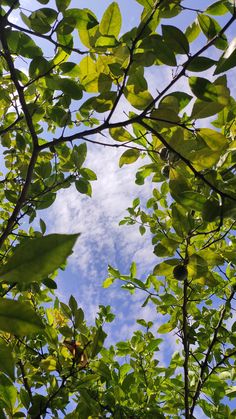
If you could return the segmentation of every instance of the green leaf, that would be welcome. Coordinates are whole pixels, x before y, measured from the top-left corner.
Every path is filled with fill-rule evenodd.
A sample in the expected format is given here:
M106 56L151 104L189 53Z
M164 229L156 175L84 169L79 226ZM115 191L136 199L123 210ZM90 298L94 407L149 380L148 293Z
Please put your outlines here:
M79 193L80 192L81 194L85 194L91 197L92 193L92 189L90 184L88 180L83 178L81 178L75 182L75 186Z
M189 77L189 85L192 91L196 97L202 100L209 102L217 102L218 96L218 94L217 89L215 85L204 78L193 76L195 77Z
M219 60L215 71L214 74L219 74L228 70L235 67L236 65L236 38L234 38L231 42L226 50Z
M209 147L205 147L200 150L191 153L191 161L197 170L201 170L208 169L214 166L219 160L221 156L221 151L213 151L208 148Z
M119 370L120 381L123 382L124 379L127 374L131 369L132 368L130 364L124 363L126 364L121 365L120 369Z
M87 144L85 143L83 143L79 145L75 145L72 152L72 157L73 161L77 168L78 169L80 169L85 161L87 156Z
M113 283L115 279L116 278L110 277L106 278L103 282L103 288L109 288Z
M164 276L171 275L173 272L173 268L180 263L178 259L169 259L155 266L153 273L155 275L160 276Z
M30 334L40 332L44 329L43 323L30 304L8 299L0 298L0 329L8 333L20 336L24 336Z
M96 93L101 92L106 93L110 90L112 82L110 77L106 74L102 73L95 72L97 73L91 73L82 79L81 83L84 89L85 90L90 93Z
M59 12L63 12L62 13L69 7L71 0L56 0L56 6Z
M166 99L164 98L173 97L178 100L177 101L179 109L179 111L180 111L186 107L188 105L192 98L192 96L184 92L180 92L176 91L178 92L173 92L168 95L164 97L160 103L160 104L164 102L162 101Z
M79 171L83 178L84 178L90 181L94 181L97 180L97 175L96 177L95 171L94 173L91 169L87 168L81 168L83 169L79 169L81 170Z
M226 150L229 144L227 138L222 134L214 130L207 128L199 128L198 133L199 137L201 137L210 149L214 151L221 151Z
M227 13L228 13L228 9L222 0L221 0L212 4L206 9L206 13L208 14L215 15L220 16L218 15L223 15Z
M1 374L0 377L0 401L2 401L7 408L12 412L13 412L15 405L17 397L17 390L10 380L5 376Z
M197 192L189 191L183 191L183 192L179 194L179 203L187 209L191 208L193 210L198 211L202 211L204 205L206 201L206 199L204 195Z
M69 301L69 306L73 314L75 314L77 310L78 307L77 302L73 295L71 295Z
M130 150L126 150L121 156L119 162L119 167L121 167L126 164L130 164L134 162L138 159L140 155L140 151L135 149L128 149Z
M179 242L175 241L177 240L170 239L165 237L165 238L162 239L161 242L156 245L154 249L154 254L157 256L161 257L174 255L175 251L179 245Z
M139 227L139 231L141 235L144 235L146 231L146 228L142 225L140 226Z
M23 283L40 281L53 272L63 264L64 264L67 258L71 253L74 245L79 235L79 234L68 235L56 234L55 234L33 239L26 238L24 242L17 246L14 250L13 256L10 257L6 264L1 267L0 272L0 276L1 280L8 283L12 283L16 282Z
M216 36L221 30L221 28L217 21L209 16L204 14L198 14L198 21L201 29L204 34L207 38L209 40L210 40ZM225 49L227 46L227 39L225 35L221 33L221 36L215 40L214 44L215 46L220 49Z
M172 326L174 325L170 323L166 323L162 325L158 328L157 332L161 334L165 334L168 333L173 330L175 326Z
M220 206L218 200L208 199L203 206L202 212L202 216L204 221L211 222L215 220L216 218L220 216Z
M199 35L201 31L197 20L196 20L188 26L185 31L185 35L188 40L190 43L194 41Z
M194 104L193 107L191 115L192 120L193 119L200 119L209 117L214 115L221 111L225 106L225 105L220 103L214 102L208 102L197 99Z
M34 58L33 59L30 64L29 69L29 76L34 79L35 78L40 76L48 72L52 67L52 66L49 61L47 61L44 57L38 56Z
M30 25L32 29L36 32L43 34L48 33L51 29L51 25L56 19L58 14L54 9L50 8L41 8L31 13L29 17Z
M107 336L107 334L103 331L101 327L99 327L96 332L95 337L94 335L93 341L91 347L91 351L90 355L92 359L93 358L99 353L103 346L105 339Z
M192 277L192 279L198 279L203 277L204 281L208 271L208 267L207 260L206 260L198 255L196 254L194 254L190 256L188 266L188 272L190 277Z
M42 283L48 288L51 289L57 289L57 285L56 282L52 279L48 277L48 278L43 279Z
M117 47L119 44L115 37L112 35L102 35L104 36L99 36L97 40L96 39L95 47L104 47L108 48Z
M116 2L112 2L108 7L104 13L100 24L99 27L101 34L106 35L113 35L116 37L118 36L121 28L122 19L119 7L117 3Z
M227 390L226 388L226 393L227 397L231 398L235 398L236 396L236 386L230 386Z
M147 54L150 50L154 56L154 60L156 58L157 62L161 64L165 64L171 66L176 66L176 58L174 53L172 49L169 48L169 46L160 35L154 34L148 37L144 38L141 43L138 50L143 50L144 61L144 65L145 65Z
M189 45L188 40L184 33L178 28L174 26L168 25L162 25L162 29L163 37L165 41L169 46L172 50L173 50L178 54L188 54L189 52Z
M14 360L12 348L3 341L1 341L0 344L0 357L1 361L0 366L0 370L8 376L14 381L15 377L15 362Z
M40 218L39 223L40 221L40 228L43 235L46 231L46 225L44 221Z
M81 85L79 83L69 79L63 78L65 79L61 79L59 83L59 89L63 91L64 93L68 95L73 99L77 100L81 99L83 94Z
M114 127L116 128L111 128L109 131L110 134L113 139L120 142L127 142L134 141L135 139L127 130L122 127Z
M43 55L41 48L36 45L36 44L29 36L22 32L16 31L11 31L6 31L7 37L8 46L12 54L19 55L20 55L27 58L32 58Z
M200 57L196 57L191 60L189 65L187 67L188 70L194 72L199 72L204 71L210 68L217 63L216 62L216 61L210 58L206 57L198 56Z
M134 86L128 86L124 88L124 94L126 98L130 103L131 105L137 109L142 110L146 107L152 103L153 99L152 95L147 90L145 91L135 92Z
M77 9L73 8L71 9L67 9L64 13L64 18L70 20L72 26L76 27L79 30L88 30L93 28L98 25L98 22L94 14L88 9Z

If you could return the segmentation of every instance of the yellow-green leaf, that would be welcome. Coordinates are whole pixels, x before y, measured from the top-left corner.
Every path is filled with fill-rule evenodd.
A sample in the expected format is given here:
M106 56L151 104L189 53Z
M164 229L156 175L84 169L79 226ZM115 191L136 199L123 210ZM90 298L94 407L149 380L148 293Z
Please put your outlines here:
M65 262L68 256L72 253L72 249L79 235L80 234L67 235L54 234L33 239L26 238L24 242L17 246L14 250L13 256L8 260L6 264L1 267L0 272L0 280L9 283L19 282L22 283L40 281L56 270L58 268Z
M33 333L41 332L44 328L43 324L40 318L35 312L30 304L17 301L9 299L1 298L0 301L0 329L8 333L16 335L21 336L27 335Z
M120 142L123 142L132 141L136 139L126 130L122 127L114 127L116 128L111 128L109 131L110 134L113 139Z
M122 19L119 7L117 3L116 2L112 2L105 11L100 24L99 27L101 34L106 35L113 35L116 37L118 36L121 28Z
M141 91L137 93L133 90L133 86L128 86L124 89L124 93L126 98L130 103L132 106L140 110L142 110L150 104L153 100L153 98L149 91Z
M198 131L198 135L202 138L209 148L214 151L222 151L226 149L228 145L228 142L226 137L222 134L221 133L208 128L200 128Z
M134 162L138 159L140 155L140 151L135 149L130 149L126 151L125 151L120 158L119 163L119 167L121 167L126 164L130 164Z

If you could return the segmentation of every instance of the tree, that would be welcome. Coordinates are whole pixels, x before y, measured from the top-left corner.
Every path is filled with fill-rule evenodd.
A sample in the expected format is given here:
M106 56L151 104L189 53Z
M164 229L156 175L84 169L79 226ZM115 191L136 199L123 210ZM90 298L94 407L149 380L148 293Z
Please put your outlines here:
M24 10L22 0L2 0L0 8L0 90L2 159L4 167L1 177L1 211L0 244L1 248L0 319L0 418L28 417L33 418L54 417L77 418L194 418L202 412L211 418L234 418L236 413L230 402L235 396L236 322L233 318L235 310L235 228L236 207L235 178L235 101L230 92L233 84L230 71L236 64L236 40L228 41L227 36L236 18L236 7L232 0L208 1L206 11L186 6L183 0L136 0L143 10L136 26L119 37L122 20L119 5L112 1L99 22L92 10L70 8L70 0L56 0L56 7L47 0L37 0L34 11ZM137 279L135 262L131 264L129 276L110 266L104 289L118 279L131 294L142 289L145 305L149 304L154 308L153 323L138 319L139 327L131 339L106 348L103 324L114 319L110 306L101 306L93 326L87 326L83 311L72 295L67 305L55 297L57 269L63 268L79 235L46 235L46 222L40 219L40 232L33 228L23 229L22 219L32 223L38 210L50 207L56 198L57 191L74 184L79 193L92 195L91 181L96 180L96 173L84 166L87 152L86 142L95 143L94 134L101 134L100 145L125 149L118 165L130 164L145 156L145 163L137 171L136 182L143 186L148 175L152 177L153 192L144 209L136 198L121 224L137 224L142 235L150 229L155 253L159 262L145 280ZM166 367L160 366L158 360L159 347L164 335L174 331L180 347ZM147 67L154 68L157 73L162 66L173 71L165 86L154 86L160 89L151 94L148 88ZM118 119L117 109L124 98L133 110ZM163 323L156 332L152 327L155 322L155 310L164 316ZM186 27L177 23L181 17L192 24ZM184 92L177 87L180 80L185 84ZM102 136L109 133L111 138L105 141Z

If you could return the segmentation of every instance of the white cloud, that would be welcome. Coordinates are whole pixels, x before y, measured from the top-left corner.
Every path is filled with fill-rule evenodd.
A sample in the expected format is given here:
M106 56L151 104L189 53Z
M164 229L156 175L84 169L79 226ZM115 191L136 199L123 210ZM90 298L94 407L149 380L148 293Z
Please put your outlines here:
M118 226L119 220L127 215L126 208L131 205L133 199L137 196L141 197L143 202L151 193L152 186L148 181L144 189L134 183L136 170L144 161L119 169L118 164L119 156L123 151L115 149L93 146L88 155L86 165L95 171L99 179L93 183L93 195L92 199L80 194L73 188L62 190L50 210L48 216L49 220L47 224L52 232L70 233L77 232L81 233L74 250L74 254L70 258L69 268L64 273L60 273L59 292L65 301L72 292L86 310L86 317L93 321L99 304L110 304L118 317L117 321L123 324L123 328L128 327L128 333L123 332L126 336L131 335L132 328L129 324L134 323L136 329L135 320L140 308L140 297L143 302L146 296L139 297L139 301L128 293L120 290L120 283L115 284L108 289L102 289L102 283L107 274L107 265L110 264L120 269L122 273L127 274L132 260L136 260L139 272L139 277L152 269L157 259L153 252L150 234L140 236L137 225L131 226ZM149 307L144 312L149 313Z

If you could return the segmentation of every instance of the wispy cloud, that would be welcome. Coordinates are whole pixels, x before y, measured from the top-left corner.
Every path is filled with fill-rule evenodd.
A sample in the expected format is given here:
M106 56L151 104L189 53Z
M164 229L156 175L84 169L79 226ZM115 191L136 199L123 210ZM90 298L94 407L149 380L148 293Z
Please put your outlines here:
M86 164L98 174L98 180L93 183L93 195L92 199L80 194L73 188L62 190L48 214L50 231L54 232L69 233L77 232L81 233L73 254L70 258L69 269L59 275L63 280L59 282L59 291L66 300L72 292L86 307L86 311L92 320L99 304L111 304L119 316L123 311L125 319L131 315L132 309L136 316L138 310L138 302L125 292L119 292L120 283L106 290L102 289L102 282L107 274L107 265L110 264L120 269L122 273L128 273L129 267L132 260L136 260L140 276L152 269L157 259L153 252L150 235L139 236L138 226L118 226L119 220L126 216L126 208L131 205L133 199L138 195L144 204L146 199L151 193L152 186L148 181L144 189L134 183L135 173L141 162L121 168L118 167L118 162L121 151L115 149L95 147L89 154ZM129 321L134 321L134 317L131 316Z

